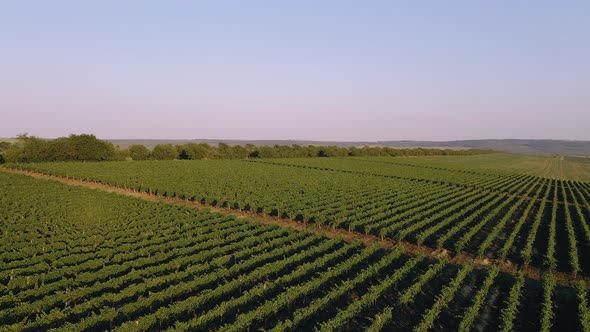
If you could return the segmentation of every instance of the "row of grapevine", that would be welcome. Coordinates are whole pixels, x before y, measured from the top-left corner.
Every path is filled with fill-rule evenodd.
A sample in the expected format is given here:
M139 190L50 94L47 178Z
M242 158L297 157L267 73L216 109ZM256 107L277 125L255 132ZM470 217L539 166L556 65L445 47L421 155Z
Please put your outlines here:
M489 232L485 240L479 247L477 252L480 257L482 257L486 251L504 228L509 221L513 218L513 216L517 209L521 207L521 206L529 196L532 191L533 191L540 181L540 179L537 183L533 183L526 191L520 199L513 204L510 208L504 215L494 226L491 232Z
M529 218L531 214L533 207L539 198L541 193L544 187L543 185L539 185L535 193L529 201L521 216L518 221L513 227L512 231L500 251L500 255L501 259L506 259L509 251L510 251L517 236ZM545 179L541 182L547 182Z
M529 232L527 238L525 245L521 252L521 255L524 262L525 266L531 264L533 256L533 246L534 242L537 237L537 233L540 226L543 220L547 199L549 198L551 187L547 186L545 193L542 199L534 220Z
M578 244L576 238L576 233L571 215L566 193L565 187L562 182L561 187L563 199L563 208L565 211L565 219L569 245L569 255L572 274L577 275L581 270L578 254Z
M547 274L543 279L543 297L541 317L541 326L540 331L545 332L549 332L553 324L555 314L554 313L554 305L553 292L556 284L556 280L552 274Z
M501 319L500 330L503 332L508 332L513 331L514 327L515 320L517 316L521 303L522 293L524 287L525 281L524 275L521 271L515 275L516 281L510 290L509 294L504 307L501 312Z
M577 286L577 293L579 302L578 307L580 320L580 324L584 332L590 332L590 312L589 299L588 295L589 293L584 282L580 281Z
M351 320L365 309L375 305L383 293L393 288L393 286L408 274L423 258L421 257L417 257L407 261L403 266L390 275L380 283L370 288L366 294L358 300L354 302L345 310L341 311L332 319L322 324L321 329L323 331L339 331L346 327L349 321Z
M555 310L556 301L572 301L555 290L560 286L549 283L540 297L525 300L520 295L539 282L501 273L497 269L481 270L467 264L462 267L420 256L410 256L357 242L347 243L338 238L331 239L273 226L268 226L214 213L146 201L0 172L0 199L7 222L1 225L0 245L8 249L2 257L2 288L0 292L0 319L7 330L113 330L140 331L169 329L180 330L273 330L277 331L391 329L413 323L417 330L429 330L436 324L451 324L441 319L453 319L452 324L469 331L477 314L496 306L506 307L502 318L486 318L491 330L515 320L517 308L527 307L536 302L543 303L543 310L528 318L540 327L548 325L559 326L561 312ZM587 303L577 299L575 305L580 308L575 317L582 327L587 316ZM490 291L498 280L511 284L510 293L501 289L493 296ZM472 289L475 295L471 301L459 301L459 295ZM477 275L487 275L482 283L465 283ZM584 298L586 288L578 288L579 299Z
M463 317L459 326L459 331L463 332L467 332L471 330L473 324L477 318L487 296L489 291L497 276L499 272L499 268L491 268L488 273L488 275L484 281L481 287L475 296L473 304L468 309L465 313Z
M159 195L171 196L281 217L400 240L504 259L521 260L526 264L539 267L543 256L549 268L555 269L564 265L565 261L558 263L555 249L566 245L570 247L570 260L575 259L574 252L578 251L578 261L587 254L581 250L587 250L579 240L578 230L585 232L584 237L590 241L590 226L587 221L586 185L580 182L555 180L549 185L546 180L528 175L493 173L467 169L452 169L427 165L418 161L390 161L351 158L342 160L298 159L247 161L167 161L157 162L64 164L60 163L30 164L13 166L65 176L91 180ZM545 244L537 241L539 227L546 227L542 224L546 205L550 205L552 216L548 232L568 231L568 243L550 236ZM583 264L570 262L569 267L572 273L590 273ZM502 235L516 215L520 217L506 239ZM543 190L551 194L541 200L541 205L537 210L537 202ZM521 233L528 241L516 241ZM38 268L43 269L43 262L39 262Z
M443 260L435 264L430 266L426 272L420 275L418 279L406 290L399 294L397 303L392 306L388 306L382 311L375 316L372 323L367 330L372 331L379 331L383 329L393 321L393 311L395 306L407 306L414 300L428 282L436 276L447 266L447 262Z
M264 322L270 317L275 316L281 311L294 306L297 301L311 296L329 283L339 279L346 273L350 271L354 271L364 261L371 258L375 253L375 247L367 249L356 255L353 255L334 268L323 271L317 277L289 288L258 306L256 310L244 313L237 316L235 321L224 329L229 331L234 330L240 331L248 329L257 323L259 324ZM182 329L191 330L203 325L203 318L199 318L185 324L181 324ZM394 251L390 255L387 260L397 260L400 256L400 252Z
M474 268L469 264L465 264L459 271L454 279L444 288L442 290L435 300L433 306L424 313L421 322L413 330L417 332L421 331L423 332L431 330L435 320L441 312L455 296L463 281L471 271Z

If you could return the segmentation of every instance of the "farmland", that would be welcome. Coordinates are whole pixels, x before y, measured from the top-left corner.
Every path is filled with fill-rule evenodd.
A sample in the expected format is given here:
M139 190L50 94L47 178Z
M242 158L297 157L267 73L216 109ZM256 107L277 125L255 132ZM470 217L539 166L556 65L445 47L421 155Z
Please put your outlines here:
M488 172L473 168L445 166L434 163L427 164L419 158L346 158L308 158L303 159L187 161L171 161L25 164L14 166L49 174L100 182L137 191L195 201L208 205L253 212L325 227L342 229L454 252L462 252L482 258L496 259L527 266L590 276L590 182L552 179L508 171L504 169Z
M438 330L500 329L537 330L552 326L579 330L587 313L588 291L582 283L578 288L558 286L549 274L540 281L500 272L495 268L482 269L468 264L460 266L418 255L408 255L398 251L325 237L274 226L269 226L217 213L140 200L13 174L0 173L2 214L2 233L0 319L9 330L32 330L62 328L73 330L152 330L156 329L203 330L215 325L224 330L266 329L283 330L399 329Z
M515 172L551 178L582 181L590 182L590 159L582 157L544 156L508 154L494 153L496 154L470 156L469 158L456 158L432 157L408 158L410 163L421 164L436 164L442 167L446 167L470 169L475 169L487 172L492 172L500 170L507 172Z
M0 319L3 329L32 331L49 329L146 331L159 330L267 330L280 331L401 330L520 331L585 330L589 329L590 223L590 183L569 178L554 178L501 166L510 156L496 154L496 168L484 168L489 155L462 157L387 157L111 162L12 164L6 168L36 177L0 171ZM132 197L85 188L112 189Z

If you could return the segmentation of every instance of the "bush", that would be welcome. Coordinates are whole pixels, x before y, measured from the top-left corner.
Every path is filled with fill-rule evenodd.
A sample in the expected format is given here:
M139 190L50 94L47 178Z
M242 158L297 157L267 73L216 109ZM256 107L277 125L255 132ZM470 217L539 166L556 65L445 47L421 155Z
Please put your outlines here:
M159 144L154 147L154 148L152 152L152 159L161 160L170 160L178 158L178 153L176 149L173 145L169 144Z
M146 160L150 157L150 152L147 147L143 146L145 145L133 144L135 145L130 145L128 149L129 153L129 156L134 160Z
M94 135L81 134L83 135L72 135L52 140L48 140L26 135L19 135L18 142L5 152L6 161L13 162L35 162L58 161L69 161L73 160L82 161L102 161L115 159L115 149L112 143L97 139Z

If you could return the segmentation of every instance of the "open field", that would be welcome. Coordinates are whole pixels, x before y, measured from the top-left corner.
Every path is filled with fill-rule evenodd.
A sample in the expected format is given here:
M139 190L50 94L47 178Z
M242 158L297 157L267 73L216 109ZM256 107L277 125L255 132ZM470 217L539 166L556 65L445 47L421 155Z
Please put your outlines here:
M2 215L2 233L0 319L8 329L43 330L51 328L63 328L71 330L160 330L170 328L177 330L205 330L215 326L223 330L269 329L280 330L405 329L434 330L478 329L495 331L505 327L520 330L538 330L550 324L555 328L580 330L588 295L587 289L558 286L550 274L541 282L498 271L495 267L480 269L469 264L457 265L417 255L407 255L399 251L319 236L275 226L268 226L221 214L140 200L13 174L0 172Z
M66 163L50 163L7 165L10 169L34 171L35 178L0 171L1 234L0 273L0 321L10 330L44 330L56 327L71 330L292 330L490 330L582 330L588 323L590 260L590 183L539 176L545 169L538 165L556 160L498 154L466 157L388 157ZM68 185L79 185L135 196L131 198ZM560 159L561 165L581 162Z
M54 175L73 177L165 196L179 197L210 205L242 210L366 234L446 250L453 253L466 253L480 257L583 275L590 276L590 184L586 182L564 181L502 171L487 172L477 168L449 167L439 164L427 164L419 158L365 158L361 159L307 158L306 159L183 161L24 164L18 167Z
M462 158L432 157L408 157L404 158L404 163L425 166L430 166L434 165L438 167L447 168L471 170L476 170L488 172L499 172L507 174L512 173L521 173L544 177L566 180L590 181L590 158L578 157L546 156L531 156L512 154L495 153L470 156L466 156ZM383 161L395 162L388 158L383 158Z

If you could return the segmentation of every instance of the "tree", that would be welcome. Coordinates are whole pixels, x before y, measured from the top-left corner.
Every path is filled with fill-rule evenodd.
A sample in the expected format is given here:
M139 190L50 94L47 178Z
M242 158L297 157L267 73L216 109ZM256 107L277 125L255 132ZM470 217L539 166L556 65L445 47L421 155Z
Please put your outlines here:
M245 148L248 152L249 153L251 153L257 150L257 147L255 145L251 144L247 144L246 143Z
M178 153L176 149L173 145L169 144L159 144L154 147L154 148L151 154L152 158L152 159L159 160L170 160L178 158Z
M9 142L4 141L0 141L0 152L7 150L10 148L11 148L12 144Z
M220 159L231 159L233 158L232 151L231 147L228 144L221 142L218 144L217 151Z
M353 146L353 147L348 148L348 155L351 156L361 156L363 155L363 151L362 150L358 148Z
M115 160L115 149L112 143L97 139L94 135L84 134L79 135L70 135L68 138L71 150L73 150L73 160L88 161L98 161Z
M376 156L435 155L469 155L493 152L485 150L449 150L420 148L410 149L397 149L389 147L375 147L365 146L361 148L356 147L322 146L277 145L256 147L250 143L244 146L236 145L230 146L222 142L216 147L203 143L198 144L192 143L180 145L160 144L156 146L151 154L151 159L166 160L177 159L234 159L257 158L290 158L313 157ZM22 134L17 137L17 143L0 142L0 152L6 162L80 161L125 160L131 158L135 160L143 160L150 159L150 152L144 145L131 145L127 150L114 147L112 143L98 139L94 135L84 134L58 138L53 140L43 139L26 134Z
M206 143L201 143L197 144L193 143L178 145L176 146L179 157L179 159L191 160L204 159L214 159L216 155L215 149Z
M76 152L73 145L70 139L65 137L61 137L63 138L58 138L52 141L48 141L47 143L49 146L50 154L51 156L49 157L51 161L59 161L76 160Z
M275 158L277 157L276 150L271 147L267 146L262 146L258 148L258 157L261 158Z
M234 158L239 159L244 159L248 158L249 154L250 154L246 148L240 145L235 145L231 147L232 152L231 153Z
M319 150L317 156L320 157L342 157L347 155L349 151L345 148L340 147L336 146L321 146Z
M319 153L319 147L310 145L308 145L308 146L304 148L305 156L306 157L317 157Z
M137 144L133 144L135 145L131 145L128 147L129 155L133 160L146 160L150 157L150 152L148 148L143 145Z
M5 153L5 159L11 162L31 162L64 161L74 160L83 161L94 161L115 160L115 149L112 143L97 139L94 135L89 135L85 134L79 135L72 135L52 140L48 140L22 134L17 137L17 143L10 148Z
M130 154L128 149L124 149L120 148L117 144L117 146L115 146L115 156L114 160L120 161L129 160L131 159Z
M5 161L14 162L34 162L47 161L51 160L51 153L49 143L45 140L32 136L28 136L28 134L21 134L17 136L17 143L4 153Z

